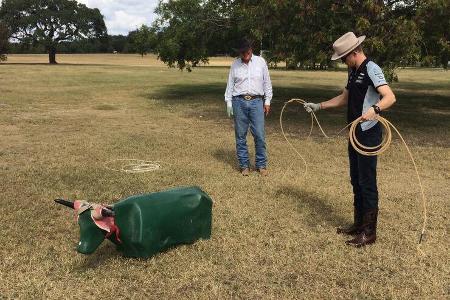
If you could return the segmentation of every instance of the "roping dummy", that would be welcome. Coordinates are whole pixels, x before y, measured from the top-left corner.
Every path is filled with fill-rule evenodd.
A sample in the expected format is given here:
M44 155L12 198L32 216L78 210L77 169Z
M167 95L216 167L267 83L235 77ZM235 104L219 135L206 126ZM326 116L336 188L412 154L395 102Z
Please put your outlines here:
M133 196L129 197L109 206L94 204L79 200L73 201L57 199L55 201L66 206L73 208L78 216L78 223L80 227L80 240L78 244L77 251L84 254L90 254L94 252L106 237L116 245L118 250L128 257L149 257L176 245L192 243L199 239L209 239L211 234L212 212L212 199L197 186L170 189L165 191Z

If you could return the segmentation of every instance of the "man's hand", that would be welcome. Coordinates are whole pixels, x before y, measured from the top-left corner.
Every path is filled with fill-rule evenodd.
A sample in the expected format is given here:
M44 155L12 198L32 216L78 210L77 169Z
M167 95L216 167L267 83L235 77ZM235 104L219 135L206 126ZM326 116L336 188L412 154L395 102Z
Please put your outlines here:
M364 121L373 120L377 118L377 115L373 107L371 107L362 115L361 120Z
M309 113L316 112L320 110L321 109L321 105L316 103L305 103L304 106L305 110Z
M228 106L227 104L227 115L230 119L233 115L233 110L232 106Z
M270 105L264 105L264 110L265 116L269 116L268 115L270 111Z

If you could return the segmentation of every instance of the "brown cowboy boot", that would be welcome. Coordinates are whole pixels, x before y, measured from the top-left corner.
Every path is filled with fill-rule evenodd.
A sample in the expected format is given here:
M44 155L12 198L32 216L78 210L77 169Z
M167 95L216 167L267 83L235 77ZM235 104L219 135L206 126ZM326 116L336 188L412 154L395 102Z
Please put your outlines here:
M354 223L351 225L347 227L338 227L337 230L337 234L354 235L361 233L362 229L362 213L360 213L354 206Z
M247 166L247 168L242 168L241 170L241 174L244 176L249 176L250 174L250 170Z
M377 221L378 209L374 209L365 213L363 217L363 229L361 233L360 233L353 239L346 241L346 245L351 245L357 247L362 247L376 242L376 233Z

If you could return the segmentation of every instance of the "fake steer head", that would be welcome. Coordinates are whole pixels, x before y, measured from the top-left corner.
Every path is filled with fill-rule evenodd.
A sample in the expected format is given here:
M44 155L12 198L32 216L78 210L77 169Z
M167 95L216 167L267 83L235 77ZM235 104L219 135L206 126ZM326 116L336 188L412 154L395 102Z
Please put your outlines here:
M90 254L94 252L102 242L104 239L109 237L115 232L115 241L120 242L119 234L119 230L114 221L114 212L113 207L96 204L90 204L89 202L77 200L73 201L61 199L55 199L54 201L58 203L74 209L77 216L77 220L80 227L80 240L77 247L77 251L83 254Z

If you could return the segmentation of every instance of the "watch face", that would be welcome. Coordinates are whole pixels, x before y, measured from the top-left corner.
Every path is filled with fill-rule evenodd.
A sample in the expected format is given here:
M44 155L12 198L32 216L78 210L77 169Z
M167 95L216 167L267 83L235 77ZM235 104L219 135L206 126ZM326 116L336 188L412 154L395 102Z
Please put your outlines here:
M373 107L375 112L378 114L381 112L381 109L376 105L371 106Z

